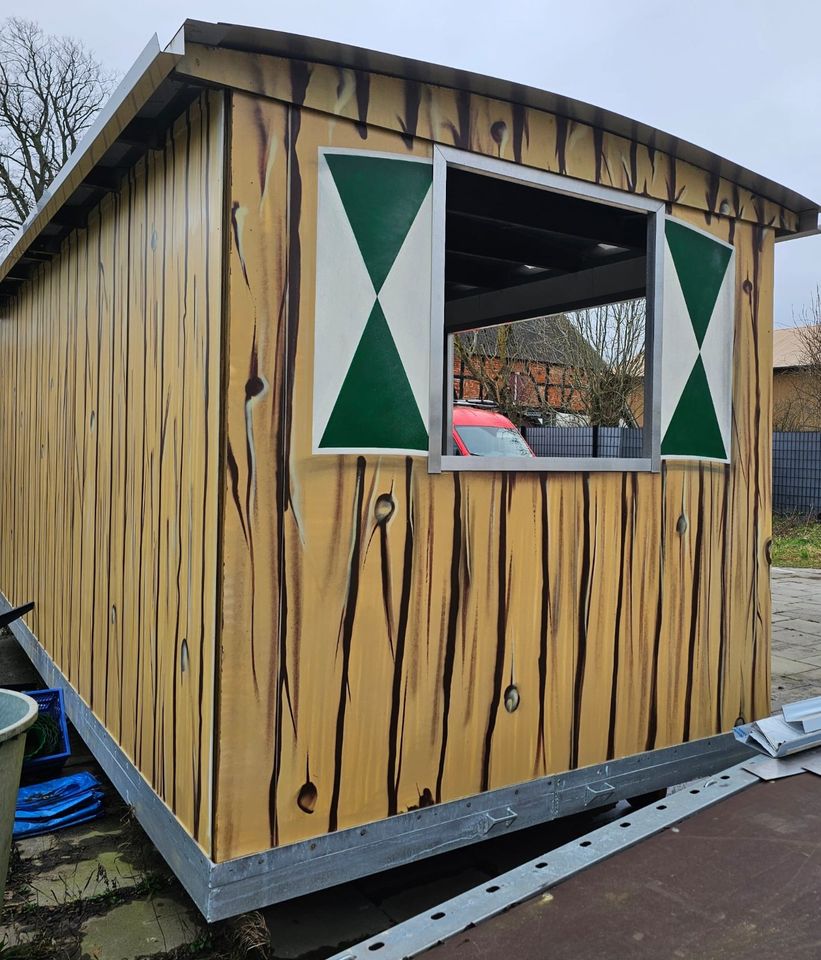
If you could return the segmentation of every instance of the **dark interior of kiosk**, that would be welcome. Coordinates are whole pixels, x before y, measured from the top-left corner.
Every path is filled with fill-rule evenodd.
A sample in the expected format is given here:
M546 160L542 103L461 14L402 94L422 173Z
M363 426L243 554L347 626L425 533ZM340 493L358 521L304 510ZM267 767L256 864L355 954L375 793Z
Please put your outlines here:
M445 331L452 347L456 336L454 402L493 405L496 394L479 375L471 385L471 373L480 359L487 368L505 366L500 361L502 335L508 351L522 354L515 364L507 357L506 370L520 381L576 381L572 402L554 384L549 403L544 384L531 410L516 408L517 425L540 441L547 429L575 427L578 442L572 445L565 434L560 450L554 437L551 449L534 450L535 455L613 455L613 450L598 451L590 430L603 418L576 410L586 386L602 380L604 367L643 366L644 327L638 347L634 330L630 347L605 342L614 335L603 328L614 323L612 318L597 319L616 304L638 303L641 316L634 310L634 321L643 323L647 288L648 215L640 210L623 208L518 181L449 167L446 182L445 277ZM637 451L641 446L642 417L626 413L616 425L634 432L631 442ZM569 335L574 336L574 349L565 347ZM467 363L462 362L467 348L473 351ZM593 316L599 327L592 331ZM633 392L643 396L643 386ZM584 350L587 361L578 360Z

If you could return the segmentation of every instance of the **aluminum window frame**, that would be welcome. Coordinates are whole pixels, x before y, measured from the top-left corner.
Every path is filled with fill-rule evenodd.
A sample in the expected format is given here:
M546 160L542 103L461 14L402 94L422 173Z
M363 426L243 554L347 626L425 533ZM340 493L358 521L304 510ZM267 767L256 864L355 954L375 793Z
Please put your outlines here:
M660 472L661 365L661 327L663 296L665 202L569 177L518 165L512 162L483 156L444 146L433 145L431 310L430 315L430 400L428 473L435 474L445 471L488 472ZM500 457L473 458L451 455L445 424L452 424L453 398L452 394L453 338L445 333L445 241L447 168L482 174L576 198L647 214L647 257L644 402L645 418L642 456L633 458L545 457L526 458Z

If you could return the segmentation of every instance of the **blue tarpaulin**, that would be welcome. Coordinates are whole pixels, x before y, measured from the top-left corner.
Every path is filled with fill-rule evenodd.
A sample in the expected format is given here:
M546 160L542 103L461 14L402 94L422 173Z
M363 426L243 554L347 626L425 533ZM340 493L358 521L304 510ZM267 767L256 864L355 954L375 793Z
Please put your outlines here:
M13 835L17 839L27 836L33 836L90 820L98 816L102 808L103 793L99 780L87 771L20 788L18 792Z

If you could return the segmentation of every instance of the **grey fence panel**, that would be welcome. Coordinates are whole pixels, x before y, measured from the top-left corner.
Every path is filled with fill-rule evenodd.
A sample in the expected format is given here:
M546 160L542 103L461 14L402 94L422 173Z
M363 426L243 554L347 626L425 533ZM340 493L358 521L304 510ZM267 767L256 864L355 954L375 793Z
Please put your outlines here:
M773 436L773 510L777 513L790 513L821 514L821 432L775 432ZM523 427L522 432L536 456L551 457L614 457L633 458L642 456L642 429L611 427Z
M643 433L642 429L611 427L526 427L521 430L536 456L551 457L564 457L637 458L642 456L642 443Z
M774 432L773 437L773 511L777 513L821 513L821 432Z

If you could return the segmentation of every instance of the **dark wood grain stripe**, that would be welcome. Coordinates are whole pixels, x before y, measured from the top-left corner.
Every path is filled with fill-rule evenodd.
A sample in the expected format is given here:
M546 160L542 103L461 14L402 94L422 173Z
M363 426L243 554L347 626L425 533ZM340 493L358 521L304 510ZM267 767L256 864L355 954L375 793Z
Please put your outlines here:
M404 663L409 616L414 550L413 459L407 456L405 463L405 533L403 553L402 580L399 614L396 633L391 691L391 704L388 737L386 790L388 799L387 806L388 817L398 813L398 793L401 771L402 745L398 737L401 702L404 714L404 700L402 696Z
M508 599L507 595L508 573L507 528L509 504L508 497L511 476L505 472L502 476L500 488L497 581L498 592L497 601L496 646L492 693L489 707L488 720L483 747L481 786L482 791L489 789L492 743L501 701L505 659Z
M720 577L721 592L720 601L720 621L719 644L716 684L716 705L715 732L721 732L723 728L723 706L726 678L726 664L728 633L728 566L730 533L729 526L729 506L731 475L730 464L725 464L723 468L723 483L720 525L721 535L721 554Z
M365 140L368 136L368 128L367 119L369 110L370 90L370 72L363 70L354 70L355 84L355 92L357 104L357 114L358 120L356 124L357 131L361 139Z
M754 409L753 417L752 524L752 535L750 542L752 581L751 585L752 663L750 677L750 700L749 711L739 710L740 715L749 715L756 710L756 681L759 665L761 635L767 629L762 620L759 592L760 564L761 492L761 466L765 455L769 466L772 452L763 453L761 424L763 416L759 342L760 338L760 326L759 317L761 258L766 231L759 225L754 225L752 229L753 278L750 293L751 320L753 349L753 387ZM766 444L771 445L771 436L766 433ZM765 709L770 705L766 702L761 706Z
M361 455L357 460L356 474L355 505L353 520L353 539L348 574L348 586L342 620L339 631L341 655L340 685L335 735L333 784L329 812L328 829L330 833L337 829L343 762L345 724L347 705L350 694L349 685L349 672L354 623L360 583L360 561L366 461Z
M699 620L702 573L704 556L704 461L698 463L698 493L692 581L690 587L690 624L685 692L684 697L683 742L690 740L696 647L699 636Z
M413 80L405 80L403 85L404 91L404 116L399 120L403 130L402 139L408 150L412 149L417 130L421 95L421 84Z
M556 116L556 143L555 154L558 167L558 172L563 175L567 173L567 145L570 121L565 117L561 116Z
M295 730L295 720L291 701L288 665L290 643L289 632L289 599L286 570L285 517L290 507L290 492L288 476L292 414L292 380L295 368L296 347L299 325L301 277L301 249L300 231L302 199L302 183L296 146L301 126L301 111L298 105L289 108L284 146L288 160L288 175L289 223L286 267L287 283L281 304L285 322L280 322L279 329L284 332L285 375L280 378L281 385L279 415L276 422L276 497L278 520L276 531L279 593L279 647L274 759L269 786L269 822L271 843L276 845L278 834L276 803L278 781L281 768L283 705L287 703ZM307 65L292 60L291 69L291 85L298 104L303 102L310 76Z
M666 532L666 489L667 469L666 462L662 460L661 469L660 498L660 524L661 538L659 546L659 562L656 619L651 660L648 727L645 750L655 749L658 727L658 676L664 608L664 579Z
M512 113L513 131L512 142L514 161L518 164L522 163L523 153L523 143L529 144L529 129L527 108L518 102L512 105Z
M449 734L450 710L457 635L457 631L461 594L460 574L462 553L462 495L460 475L455 471L453 475L454 495L452 521L452 538L448 606L447 624L442 679L442 734L434 800L441 803L443 781Z
M618 714L618 690L620 659L620 649L623 625L623 613L626 585L628 590L632 582L631 568L628 568L626 560L627 536L629 514L627 488L628 474L622 475L621 504L620 551L619 560L616 609L614 621L613 656L608 731L607 760L615 757L615 743Z
M123 487L123 519L122 542L123 548L121 573L125 599L125 587L130 557L129 546L129 533L133 526L133 518L128 497L129 453L132 449L130 429L130 388L131 332L132 326L131 321L132 269L126 270L127 284L125 298L124 325L125 353L124 386L124 436L126 440L124 454ZM133 204L136 187L134 171L130 170L127 180L128 197L127 216L127 244L126 255L129 264L133 262L132 255L133 220ZM120 664L119 729L123 738L125 691L124 671L125 667L125 656L121 656ZM123 603L123 628L127 611Z
M591 528L589 474L585 472L582 476L582 500L583 530L581 550L577 635L577 645L573 705L573 719L571 735L570 769L577 768L579 761L580 735L583 691L587 656L587 646L590 606L590 588L592 572Z
M90 625L88 642L90 651L89 702L93 709L97 708L95 692L96 615L98 564L99 556L97 534L99 514L97 507L97 498L99 486L99 454L100 412L100 386L102 363L102 337L104 309L104 286L105 276L102 249L102 222L97 223L97 268L95 272L97 279L96 299L97 305L96 362L96 387L93 414L96 418L94 432L94 497L92 503L93 515L91 589Z
M540 491L541 567L540 624L538 669L539 675L539 714L536 753L534 761L534 773L538 768L541 760L541 771L547 772L547 761L545 739L545 721L547 686L548 638L550 603L549 544L548 497L547 474L542 472L539 476Z

